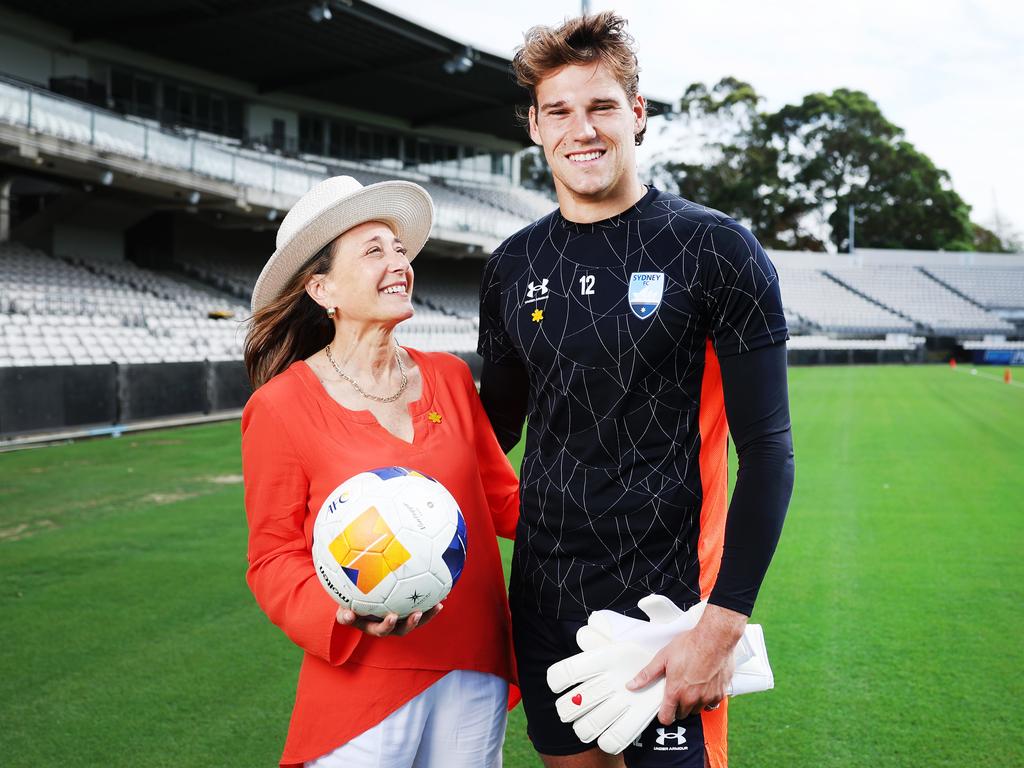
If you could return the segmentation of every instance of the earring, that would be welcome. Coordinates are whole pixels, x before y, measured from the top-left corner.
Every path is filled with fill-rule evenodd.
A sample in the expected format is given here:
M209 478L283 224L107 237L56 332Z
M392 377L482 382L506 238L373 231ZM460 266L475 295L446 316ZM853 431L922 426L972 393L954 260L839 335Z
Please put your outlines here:
M326 315L328 319L333 319L336 313L336 309L333 307L328 307L326 310Z

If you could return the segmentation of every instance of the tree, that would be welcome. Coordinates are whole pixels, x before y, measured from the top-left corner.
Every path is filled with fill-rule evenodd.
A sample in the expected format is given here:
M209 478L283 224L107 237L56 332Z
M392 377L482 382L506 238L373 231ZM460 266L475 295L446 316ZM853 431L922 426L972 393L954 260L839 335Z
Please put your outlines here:
M1004 227L997 217L996 230L991 229L976 223L972 223L973 233L973 250L980 252L1007 253L1019 253L1024 251L1020 236L1015 232Z
M758 110L761 99L749 84L728 77L710 89L699 82L688 87L679 104L686 128L708 138L702 158L694 161L666 160L655 166L656 177L664 184L667 179L681 194L723 210L747 222L767 247L824 250L828 239L842 251L848 247L848 210L855 206L856 245L866 247L963 250L973 248L974 230L969 218L969 207L952 188L948 175L904 138L904 131L886 119L875 102L862 92L845 89L807 95L799 104L787 105L772 114Z
M973 224L974 236L974 246L973 250L981 252L1005 252L1003 243L997 234L989 229L978 224Z
M678 110L690 151L676 152L652 168L653 178L663 187L676 190L683 197L710 205L745 221L768 247L824 249L820 241L801 229L800 219L807 214L809 208L793 196L785 194L785 187L778 182L779 151L761 138L765 135L765 115L758 110L761 98L749 84L734 78L725 78L710 89L701 83L694 83L684 93Z

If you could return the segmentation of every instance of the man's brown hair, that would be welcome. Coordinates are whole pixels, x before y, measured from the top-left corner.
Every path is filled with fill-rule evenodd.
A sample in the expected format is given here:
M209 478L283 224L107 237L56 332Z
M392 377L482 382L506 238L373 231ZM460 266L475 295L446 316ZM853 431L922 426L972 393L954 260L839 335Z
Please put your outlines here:
M517 83L529 90L532 106L537 109L536 88L540 82L556 70L568 65L588 65L597 62L604 65L621 85L631 103L638 94L639 67L634 48L634 40L626 30L627 21L610 10L593 15L586 15L567 20L560 27L534 26L526 32L523 45L516 50L512 64ZM646 124L635 136L636 145L641 145L646 128ZM526 125L529 116L520 111L519 117Z

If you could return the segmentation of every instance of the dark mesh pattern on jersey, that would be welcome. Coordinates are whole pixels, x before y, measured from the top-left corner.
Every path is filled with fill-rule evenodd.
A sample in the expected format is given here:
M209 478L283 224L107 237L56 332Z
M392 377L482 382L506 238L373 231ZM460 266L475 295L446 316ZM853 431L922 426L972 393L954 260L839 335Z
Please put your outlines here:
M697 548L701 499L699 413L706 344L710 337L719 356L733 355L785 340L786 330L776 272L759 244L745 228L718 212L653 189L631 209L611 219L587 225L569 223L557 211L512 236L497 249L486 266L481 293L479 354L496 363L519 357L527 364L530 380L529 432L521 475L522 512L513 565L512 588L553 616L578 617L600 608L634 609L639 598L656 591L686 606L699 598ZM652 305L651 293L629 294L633 285L661 284L660 302Z

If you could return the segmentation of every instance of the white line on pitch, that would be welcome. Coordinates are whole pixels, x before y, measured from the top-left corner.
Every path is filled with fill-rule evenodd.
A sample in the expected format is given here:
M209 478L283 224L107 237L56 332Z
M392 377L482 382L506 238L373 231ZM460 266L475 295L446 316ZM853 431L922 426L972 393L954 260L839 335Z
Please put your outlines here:
M1012 386L1020 388L1024 387L1024 383L1012 380L1005 383L1002 376L991 376L979 372L977 368L972 368L969 370L962 366L958 366L954 370L959 373L963 373L976 376L983 379L1000 383L1008 384Z

